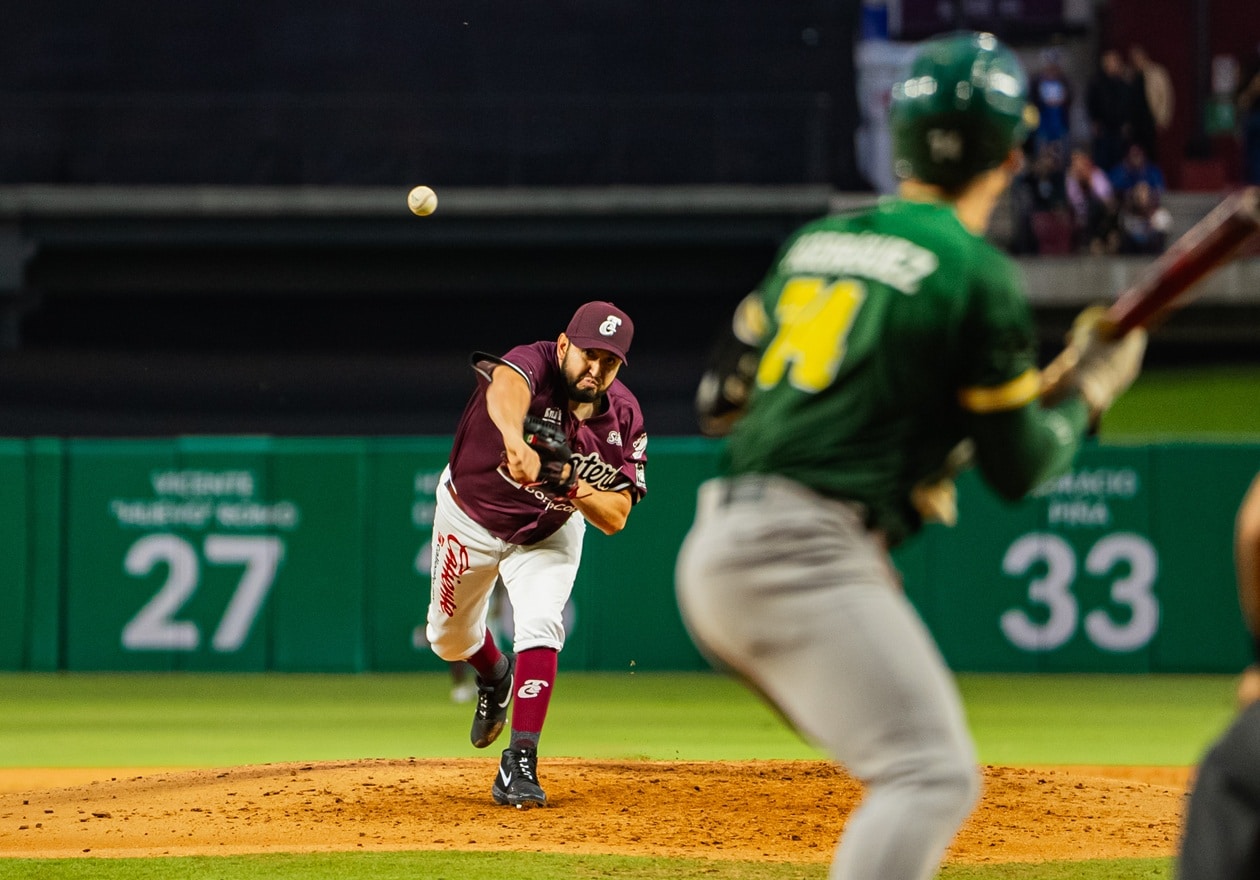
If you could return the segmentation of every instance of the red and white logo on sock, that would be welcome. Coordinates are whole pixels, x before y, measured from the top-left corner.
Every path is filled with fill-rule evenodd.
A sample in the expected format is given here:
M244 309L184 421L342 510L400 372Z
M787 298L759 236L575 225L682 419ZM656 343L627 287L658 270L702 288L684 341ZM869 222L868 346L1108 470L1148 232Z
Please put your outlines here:
M543 679L528 679L517 689L516 696L519 699L527 699L539 696L543 688L551 686L549 682Z

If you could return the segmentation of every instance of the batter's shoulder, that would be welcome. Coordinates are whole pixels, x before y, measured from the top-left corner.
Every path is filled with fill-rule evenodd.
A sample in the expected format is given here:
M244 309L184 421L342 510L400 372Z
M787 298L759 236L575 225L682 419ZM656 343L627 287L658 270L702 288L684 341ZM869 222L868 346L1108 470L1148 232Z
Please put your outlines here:
M1018 264L1012 257L987 239L980 237L973 237L972 254L972 269L979 277L988 281L992 285L1022 297L1025 285L1023 273Z

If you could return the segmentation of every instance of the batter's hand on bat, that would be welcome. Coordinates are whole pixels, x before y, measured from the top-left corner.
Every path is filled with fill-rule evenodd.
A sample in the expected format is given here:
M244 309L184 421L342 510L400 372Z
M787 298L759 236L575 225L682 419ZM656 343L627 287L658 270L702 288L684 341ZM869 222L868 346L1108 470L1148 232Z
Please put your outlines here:
M1069 332L1064 350L1043 370L1041 398L1045 404L1054 405L1072 390L1078 391L1088 404L1092 420L1097 421L1132 384L1139 375L1147 341L1147 331L1139 326L1118 337L1102 306L1091 306L1080 313Z

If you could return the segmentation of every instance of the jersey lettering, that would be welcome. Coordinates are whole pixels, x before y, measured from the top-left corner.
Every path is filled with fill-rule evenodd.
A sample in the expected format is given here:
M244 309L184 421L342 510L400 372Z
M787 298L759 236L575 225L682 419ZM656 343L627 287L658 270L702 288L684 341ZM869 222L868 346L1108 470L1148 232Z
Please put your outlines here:
M457 608L455 597L457 583L462 575L470 567L468 550L453 533L438 537L438 553L442 559L440 567L439 590L439 606L443 612L449 616L453 616Z
M774 387L786 376L793 387L808 393L816 393L828 387L835 378L847 348L846 341L859 308L866 298L866 287L858 281L847 279L829 283L819 277L796 277L786 282L775 308L778 330L761 358L756 377L759 386L766 389Z
M879 281L907 295L917 293L922 281L937 270L940 260L935 253L898 236L867 232L855 233L822 230L801 236L789 249L782 262L782 271L787 274L866 278ZM752 345L761 337L759 333L755 339L740 338Z
M584 456L574 455L570 460L578 478L586 482L598 490L605 491L612 489L620 479L620 471L604 462L595 452Z

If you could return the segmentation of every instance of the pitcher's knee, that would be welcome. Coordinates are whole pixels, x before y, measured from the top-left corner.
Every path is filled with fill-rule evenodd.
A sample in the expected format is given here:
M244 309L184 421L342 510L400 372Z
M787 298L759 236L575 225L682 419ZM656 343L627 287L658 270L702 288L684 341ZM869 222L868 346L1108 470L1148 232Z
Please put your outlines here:
M475 629L436 628L431 625L427 627L426 634L432 651L442 660L452 662L465 659L475 652L478 646L484 643L484 633Z
M562 621L551 618L525 618L515 622L514 649L518 651L534 648L548 648L559 651L563 648L565 640L565 631Z

